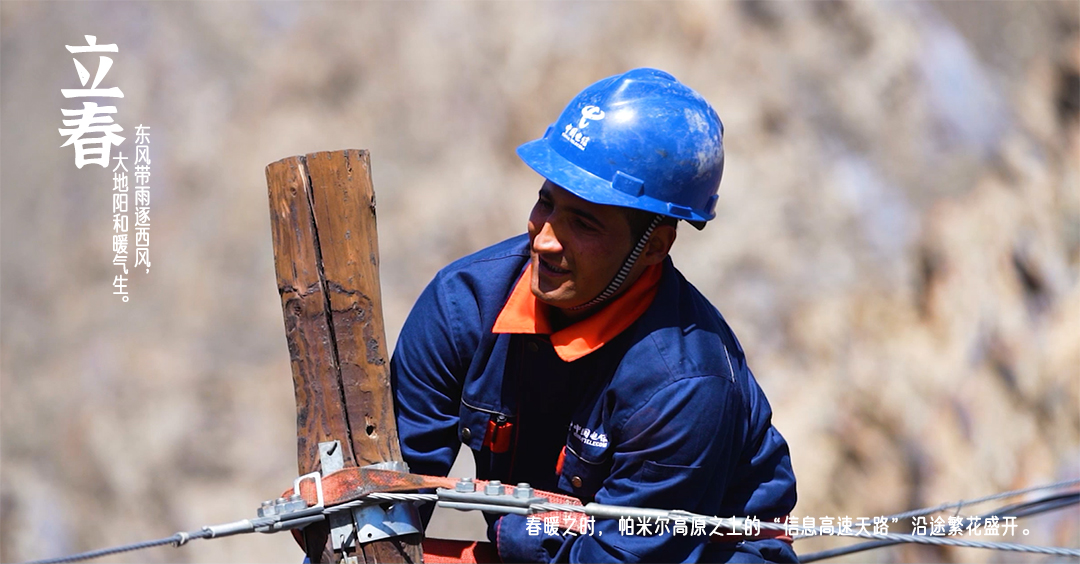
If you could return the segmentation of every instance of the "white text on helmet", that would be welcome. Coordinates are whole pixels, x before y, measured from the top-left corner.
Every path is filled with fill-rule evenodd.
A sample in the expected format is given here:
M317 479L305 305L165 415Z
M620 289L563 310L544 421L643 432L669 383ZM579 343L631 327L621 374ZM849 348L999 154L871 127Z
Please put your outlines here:
M600 120L604 118L605 112L598 107L593 105L589 105L582 108L581 113L582 116L576 127L571 123L567 123L562 133L562 137L581 150L585 149L591 137L585 135L581 130L588 126L589 120Z

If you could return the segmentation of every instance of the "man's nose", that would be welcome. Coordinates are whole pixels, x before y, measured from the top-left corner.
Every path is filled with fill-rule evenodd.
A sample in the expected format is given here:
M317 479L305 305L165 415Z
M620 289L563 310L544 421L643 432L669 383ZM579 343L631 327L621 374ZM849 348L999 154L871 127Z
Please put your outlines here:
M563 249L561 244L556 236L551 223L545 221L533 242L533 250L538 253L561 253Z

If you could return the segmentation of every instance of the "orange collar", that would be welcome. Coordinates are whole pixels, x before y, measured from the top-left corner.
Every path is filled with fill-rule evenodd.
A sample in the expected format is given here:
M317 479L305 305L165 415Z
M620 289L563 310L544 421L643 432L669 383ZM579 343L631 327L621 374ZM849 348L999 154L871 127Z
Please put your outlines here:
M651 266L624 292L612 300L600 311L557 332L553 332L548 316L548 306L536 299L531 290L531 277L532 265L530 261L494 324L492 333L533 334L548 334L557 354L563 361L570 362L583 357L597 350L623 332L646 311L657 293L662 272L662 263Z

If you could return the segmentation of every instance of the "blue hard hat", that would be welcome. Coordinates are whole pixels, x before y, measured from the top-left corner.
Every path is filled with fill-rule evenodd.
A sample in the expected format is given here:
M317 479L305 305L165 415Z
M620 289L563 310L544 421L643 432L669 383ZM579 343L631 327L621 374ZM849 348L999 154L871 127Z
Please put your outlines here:
M706 221L713 219L724 159L722 140L723 126L717 114L704 98L662 70L639 68L595 82L577 95L541 138L521 145L516 151L522 160L542 176L574 194L593 203L631 208L689 221L700 229Z

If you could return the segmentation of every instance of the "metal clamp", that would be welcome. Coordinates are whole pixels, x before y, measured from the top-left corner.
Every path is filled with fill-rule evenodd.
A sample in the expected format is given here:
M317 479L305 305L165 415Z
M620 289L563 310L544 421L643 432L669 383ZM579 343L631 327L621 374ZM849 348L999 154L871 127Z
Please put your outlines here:
M325 517L322 513L324 509L324 494L320 473L310 473L299 477L294 481L293 494L288 498L281 497L274 500L265 500L257 511L257 517L254 521L246 520L231 524L227 527L208 531L214 536L252 531L270 533L303 527L311 523L322 521ZM316 504L309 507L299 492L301 483L309 479L315 481L316 495Z
M353 518L357 526L357 540L362 543L366 543L393 537L421 533L419 514L414 505L408 502L398 502L386 507L379 505L366 505L352 509Z
M340 551L353 545L355 528L353 521L348 512L339 512L328 515L331 543L334 551ZM324 476L344 468L344 458L340 442L339 440L319 442L318 447L320 458L320 467Z
M313 472L296 478L293 488L294 493L299 494L300 490L300 484L305 480L310 479L314 481L316 487L317 501L316 505L311 507L316 507L322 509L324 506L324 496L322 483L321 479L322 477L319 472Z
M393 537L422 533L422 527L419 515L414 505L408 502L381 503L374 502L363 504L350 510L351 525L355 525L355 541L362 543L366 543ZM366 466L363 468L394 471L406 473L410 470L404 461L389 461ZM346 527L342 527L341 532L345 532ZM341 539L344 544L348 539Z
M456 484L454 489L437 489L438 500L437 506L465 511L470 510L476 510L500 513L511 513L523 515L528 515L530 506L535 504L546 503L548 499L534 495L534 490L528 483L521 483L512 488L504 485L498 480L489 481L484 487L482 491L477 491L475 482L468 478L463 478Z
M413 505L407 502L389 503L372 502L363 504L348 511L335 512L329 515L331 543L335 551L340 551L357 543L366 543L393 537L421 533L422 528L418 513ZM328 473L343 468L343 463L339 441L329 441L319 444L321 464L324 472ZM365 466L364 468L395 471L405 473L409 472L407 464L401 461L392 461Z
M298 493L294 493L291 497L287 499L283 497L276 500L265 500L257 512L258 517L267 517L277 515L282 515L305 509L307 508L307 504Z

